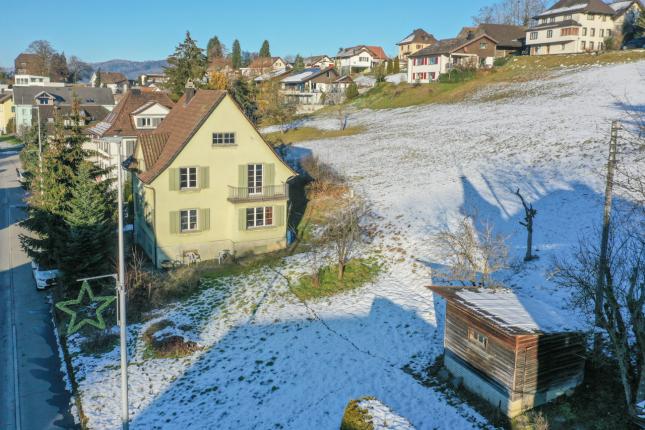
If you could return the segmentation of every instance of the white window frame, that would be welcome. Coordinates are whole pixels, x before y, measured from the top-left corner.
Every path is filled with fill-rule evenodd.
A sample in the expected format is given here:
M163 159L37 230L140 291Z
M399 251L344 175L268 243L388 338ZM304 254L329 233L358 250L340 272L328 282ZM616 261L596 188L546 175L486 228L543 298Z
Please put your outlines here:
M488 349L489 342L489 338L485 335L479 331L473 328L469 327L468 330L468 337L469 341L478 347L484 350Z
M236 145L236 137L235 132L213 132L212 135L212 145L216 146L223 145Z
M264 206L262 207L258 207L246 208L246 225L247 229L250 229L266 227L271 227L275 225L275 214L272 206ZM267 222L267 218L270 218L270 223Z
M262 164L247 164L247 179L248 195L257 195L262 194L264 185L264 179L265 173Z
M199 169L196 167L184 167L179 169L179 182L180 190L186 190L197 189L199 184L198 171ZM185 183L185 186L182 184Z
M198 230L199 220L199 209L186 209L180 211L180 230L183 234L183 232L192 232ZM184 228L184 220L186 220L186 228Z
M538 32L536 31L530 33L530 40L537 40L538 38Z
M547 33L546 37L548 38L552 38L553 36L553 30L547 30Z

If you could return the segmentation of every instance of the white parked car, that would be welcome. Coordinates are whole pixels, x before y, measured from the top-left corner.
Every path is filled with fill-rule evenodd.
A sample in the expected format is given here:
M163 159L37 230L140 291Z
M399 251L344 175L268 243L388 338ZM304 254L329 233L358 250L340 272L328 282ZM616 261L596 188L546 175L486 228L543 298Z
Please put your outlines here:
M47 267L38 265L36 262L32 261L31 265L32 267L32 273L38 290L43 290L49 287L57 284L60 275L60 271L57 269Z

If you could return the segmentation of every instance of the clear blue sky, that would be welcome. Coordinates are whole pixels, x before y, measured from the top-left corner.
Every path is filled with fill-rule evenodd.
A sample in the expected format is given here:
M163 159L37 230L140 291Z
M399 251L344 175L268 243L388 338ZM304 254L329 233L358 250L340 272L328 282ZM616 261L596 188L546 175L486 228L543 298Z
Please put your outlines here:
M6 1L2 9L3 16L2 31L5 37L0 45L0 66L10 66L17 55L25 49L32 40L43 39L50 41L56 49L90 62L114 59L143 60L156 60L166 58L183 38L187 29L203 48L211 36L216 35L230 49L234 39L239 38L243 50L258 51L263 39L269 39L272 54L281 56L299 53L303 56L324 53L331 55L336 53L338 48L360 44L381 45L389 55L395 52L395 44L413 29L420 27L440 38L454 37L461 27L471 23L471 18L483 5L492 3L496 0L421 0L387 1L329 0L309 2L300 0L154 1L134 1L112 0L107 2L35 0L31 2L17 1Z

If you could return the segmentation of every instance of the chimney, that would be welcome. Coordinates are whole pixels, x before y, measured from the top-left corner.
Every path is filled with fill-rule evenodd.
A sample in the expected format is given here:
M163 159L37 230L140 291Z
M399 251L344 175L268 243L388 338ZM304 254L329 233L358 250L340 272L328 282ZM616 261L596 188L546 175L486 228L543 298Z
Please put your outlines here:
M192 80L189 79L186 84L185 91L185 104L189 104L196 92L196 89L194 84Z

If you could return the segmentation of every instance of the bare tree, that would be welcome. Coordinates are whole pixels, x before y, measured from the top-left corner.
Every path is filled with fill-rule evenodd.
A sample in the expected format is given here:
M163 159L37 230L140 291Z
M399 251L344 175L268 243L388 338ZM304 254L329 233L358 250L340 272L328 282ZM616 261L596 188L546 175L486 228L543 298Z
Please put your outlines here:
M482 7L477 15L472 18L475 24L489 23L498 24L506 24L528 26L532 17L537 15L546 9L548 2L547 0L502 0L490 5Z
M533 208L532 204L527 204L525 200L521 194L519 188L513 193L518 196L523 206L525 212L525 216L524 221L520 221L520 224L526 228L527 232L527 248L525 256L523 261L530 261L537 257L532 255L532 246L533 224L533 220L537 214L537 210Z
M643 314L645 303L645 237L642 231L635 230L631 224L623 223L620 229L613 226L609 236L605 266L603 271L604 281L601 285L601 297L598 299L597 276L600 260L600 246L588 240L581 241L572 261L557 261L555 267L555 280L561 285L574 288L576 303L592 315L597 307L595 302L601 299L603 304L597 317L600 328L607 333L611 349L617 362L627 404L627 410L632 416L636 416L636 405L645 400L645 373L643 367L645 360L645 318Z
M56 54L56 51L48 41L44 40L37 40L30 43L27 50L30 53L36 54L38 59L37 71L40 75L45 76L49 76L52 57Z
M508 266L508 250L505 237L495 233L491 224L484 222L479 232L475 227L475 219L465 215L459 222L455 230L445 229L436 234L434 238L434 243L440 250L450 269L450 274L451 279L474 285L493 286L492 274Z
M353 258L359 244L363 238L365 233L365 221L368 214L368 207L366 203L363 199L355 197L350 197L340 202L338 207L328 218L328 222L323 232L322 236L324 240L331 244L336 258L338 270L338 279L342 280L344 276L346 266L350 259Z

